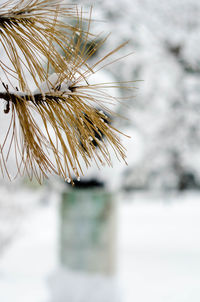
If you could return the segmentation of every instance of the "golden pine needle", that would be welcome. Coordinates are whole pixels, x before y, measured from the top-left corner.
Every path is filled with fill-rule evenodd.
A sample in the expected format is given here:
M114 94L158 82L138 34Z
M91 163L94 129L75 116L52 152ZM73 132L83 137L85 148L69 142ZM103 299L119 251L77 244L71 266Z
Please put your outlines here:
M90 18L87 31L81 30L82 14L78 17L76 9L69 8L64 11L60 9L59 1L52 1L52 6L48 5L49 1L35 0L26 1L22 0L6 13L4 13L5 5L0 8L0 40L13 66L13 70L8 68L0 60L0 67L7 75L14 74L19 80L21 91L10 92L8 86L4 84L5 92L0 93L0 97L6 101L5 113L11 112L11 122L0 151L1 156L0 163L0 169L10 176L6 164L12 148L15 152L17 171L16 175L26 173L31 179L34 175L40 183L51 173L58 174L72 183L74 174L78 179L82 173L81 159L85 162L86 168L94 162L97 166L106 164L112 165L110 154L108 147L110 145L119 159L125 160L125 150L120 141L120 132L113 127L108 116L113 116L113 112L107 109L106 103L118 101L105 91L110 87L124 87L126 83L109 83L89 84L89 78L95 71L96 67L120 49L124 44L111 51L90 68L88 60L102 44L105 40L96 43L94 48L88 48L87 44L89 40ZM57 18L62 14L78 19L78 27L67 26ZM26 81L24 67L29 71L38 87L37 92L32 92ZM56 83L49 80L49 66L53 67L57 75ZM42 55L47 59L48 65L46 72L41 62ZM62 57L57 50L56 45L65 50L66 58ZM39 80L46 80L46 88L39 84ZM64 29L71 30L70 36ZM16 46L20 47L20 54ZM19 131L17 126L16 119L19 125ZM131 83L127 83L129 88Z
M0 42L11 65L8 73L8 68L3 61L0 60L0 67L8 78L11 75L18 79L20 89L25 92L28 88L26 79L28 71L38 88L40 82L45 80L46 72L44 65L46 61L56 73L67 73L69 69L68 60L64 60L57 47L63 50L66 56L74 54L70 43L73 32L77 33L79 30L79 13L75 5L66 5L58 0L51 1L43 0L19 0L16 5L14 1L9 1L0 6ZM75 20L78 23L74 26L66 23L66 18Z

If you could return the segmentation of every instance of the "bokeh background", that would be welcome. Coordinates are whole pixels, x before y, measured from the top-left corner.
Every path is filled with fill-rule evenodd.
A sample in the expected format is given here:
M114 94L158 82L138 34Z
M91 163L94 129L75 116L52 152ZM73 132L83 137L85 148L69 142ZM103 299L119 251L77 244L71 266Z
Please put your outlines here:
M171 0L167 1L145 0L113 0L91 1L73 2L80 4L87 10L93 4L93 16L92 29L95 33L102 32L102 36L112 33L100 50L91 58L91 62L96 60L115 47L129 39L129 43L114 58L126 56L114 64L108 66L92 79L97 82L128 81L135 81L133 91L120 90L113 92L122 99L116 107L116 112L122 114L127 119L116 119L112 122L123 132L129 135L130 139L122 138L127 151L128 166L118 162L113 155L113 168L91 168L81 180L80 184L73 188L58 178L51 177L41 186L24 178L11 183L1 178L0 189L0 302L12 302L18 300L22 302L89 302L147 302L200 302L200 296L200 126L200 2L196 0ZM1 113L2 126L6 117Z

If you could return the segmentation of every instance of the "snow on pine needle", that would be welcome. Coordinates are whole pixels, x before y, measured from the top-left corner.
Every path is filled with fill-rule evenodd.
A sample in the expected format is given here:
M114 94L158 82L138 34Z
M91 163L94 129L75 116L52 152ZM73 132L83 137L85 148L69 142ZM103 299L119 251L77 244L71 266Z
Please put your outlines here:
M26 174L31 178L35 176L40 184L51 173L56 174L73 183L74 175L78 181L83 173L82 162L88 167L94 164L99 167L106 164L112 166L112 161L110 153L110 146L113 150L118 159L126 162L125 148L121 144L120 137L121 133L112 125L111 120L114 113L106 107L111 103L116 103L118 100L107 92L109 88L133 88L131 83L106 83L90 84L90 76L110 63L106 61L127 43L121 45L90 66L88 60L107 39L97 41L95 36L92 46L88 46L91 36L89 32L91 20L89 18L87 31L82 29L82 13L77 18L79 24L78 31L71 32L70 46L66 45L67 56L61 57L63 66L67 66L66 70L54 68L55 73L49 75L49 66L54 67L49 56L47 56L47 70L43 75L44 79L33 92L26 83L25 88L10 88L9 84L2 82L4 90L0 94L0 98L5 99L5 107L4 112L10 119L9 127L1 146L1 154L0 168L3 174L11 178L7 163L12 154L14 154L17 169L16 176ZM29 1L25 3L45 4L45 10L48 6L46 1ZM33 23L27 23L30 28ZM57 39L52 41L57 44ZM64 43L70 43L66 39ZM18 77L20 82L20 71ZM59 9L56 14L59 15Z

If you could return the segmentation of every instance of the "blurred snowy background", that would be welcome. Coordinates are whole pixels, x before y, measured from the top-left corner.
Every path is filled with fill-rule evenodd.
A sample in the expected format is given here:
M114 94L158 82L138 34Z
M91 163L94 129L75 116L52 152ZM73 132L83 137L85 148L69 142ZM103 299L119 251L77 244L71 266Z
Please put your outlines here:
M117 81L142 80L135 83L135 96L116 109L128 118L115 122L120 129L132 137L124 140L128 157L128 167L120 164L113 158L113 169L105 168L100 171L91 168L81 181L97 183L102 190L114 192L115 206L107 211L104 218L106 222L110 220L109 211L115 213L113 228L110 233L100 225L99 233L103 232L103 237L110 236L112 258L108 262L115 265L111 274L100 270L92 274L88 262L81 252L87 250L85 246L78 246L74 240L69 247L64 246L60 238L65 235L69 240L69 233L73 234L75 219L63 217L64 192L71 192L67 186L57 179L51 178L41 187L24 179L9 184L2 179L0 189L0 302L15 302L17 296L20 302L89 302L147 302L200 302L200 162L199 158L200 144L200 2L196 0L171 0L167 1L145 0L88 1L77 2L87 8L93 3L93 17L101 22L93 22L93 30L112 34L97 55L100 56L128 39L130 43L121 51L120 56L133 52L135 53L110 66L99 76L102 82ZM101 245L97 250L102 251L96 261L102 268L105 263L106 255L110 254L110 247L105 244L104 250ZM69 267L61 261L60 250L68 250L74 257L70 258L73 263ZM83 245L87 243L86 234L90 234L85 227L89 222L74 227L80 236L81 231L85 240ZM75 214L81 218L85 208L84 200L81 205L74 208ZM72 269L77 261L84 270ZM88 258L94 257L88 242ZM0 121L7 123L2 112ZM123 98L127 92L118 91ZM88 210L92 206L87 203ZM63 226L63 218L67 222ZM94 224L89 220L93 229ZM86 202L90 198L88 193Z
M199 187L200 178L199 159L199 137L200 133L199 118L199 104L200 90L199 86L200 68L199 51L200 43L200 26L199 22L200 6L199 2L194 0L171 0L166 2L153 0L123 0L113 1L95 1L96 18L105 21L96 25L103 31L110 31L112 35L105 45L104 51L122 42L129 40L129 44L126 48L126 53L134 51L133 55L129 56L121 62L110 67L110 72L117 76L118 80L144 80L136 84L136 96L132 101L131 108L125 112L130 121L129 127L138 134L132 134L134 143L132 148L133 156L139 152L140 156L134 164L129 166L124 179L124 185L129 188L170 189L183 189L193 187Z

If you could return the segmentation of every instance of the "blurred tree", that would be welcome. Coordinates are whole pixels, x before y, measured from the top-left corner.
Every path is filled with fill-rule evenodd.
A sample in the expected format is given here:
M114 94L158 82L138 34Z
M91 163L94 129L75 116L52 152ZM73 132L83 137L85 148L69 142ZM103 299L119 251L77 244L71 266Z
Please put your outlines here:
M132 166L132 173L128 173L124 180L125 187L174 188L178 189L182 177L175 168L173 154L178 154L179 161L184 173L192 174L198 187L200 180L200 163L199 158L200 124L199 116L200 106L200 90L199 86L200 74L200 62L199 58L200 44L200 2L196 0L172 0L168 1L144 0L115 0L109 1L96 1L95 8L98 19L110 21L100 23L102 29L113 31L112 37L105 46L110 48L113 43L119 43L129 39L128 47L135 50L135 59L131 56L126 59L126 65L121 61L109 70L118 75L119 80L126 80L132 77L143 80L142 89L137 94L137 98L133 100L134 109L125 111L132 121L131 127L136 129L144 143L144 149L140 150L141 156L139 161ZM136 147L133 149L137 152Z

